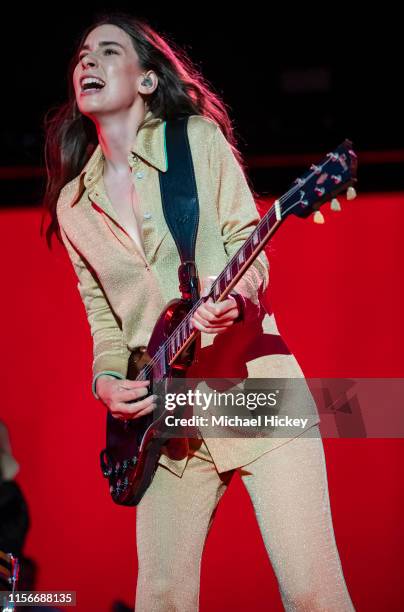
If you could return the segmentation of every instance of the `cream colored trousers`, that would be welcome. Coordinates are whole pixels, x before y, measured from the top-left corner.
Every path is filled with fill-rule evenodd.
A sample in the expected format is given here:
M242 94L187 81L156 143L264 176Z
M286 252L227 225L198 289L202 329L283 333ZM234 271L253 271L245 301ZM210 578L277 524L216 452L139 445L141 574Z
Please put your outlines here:
M351 612L354 608L346 586L334 534L330 506L324 449L318 426L314 425L297 437L270 451L238 470L250 496L268 555L277 578L282 602L286 611ZM139 567L135 612L197 612L199 608L200 569L204 544L218 504L235 470L219 475L204 442L198 450L198 456L191 455L181 479L159 464L151 485L137 508L136 530Z

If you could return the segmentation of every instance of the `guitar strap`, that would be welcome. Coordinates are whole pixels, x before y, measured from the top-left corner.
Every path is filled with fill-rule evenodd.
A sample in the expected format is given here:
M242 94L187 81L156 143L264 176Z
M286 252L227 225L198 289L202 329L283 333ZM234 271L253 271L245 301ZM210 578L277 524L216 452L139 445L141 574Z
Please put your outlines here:
M187 133L188 116L166 120L166 151L168 163L168 168L166 172L159 171L160 190L163 210L166 221L176 244L180 257L181 263L178 269L179 287L183 299L191 300L194 305L199 298L198 276L195 261L195 246L199 220L199 204L193 162Z

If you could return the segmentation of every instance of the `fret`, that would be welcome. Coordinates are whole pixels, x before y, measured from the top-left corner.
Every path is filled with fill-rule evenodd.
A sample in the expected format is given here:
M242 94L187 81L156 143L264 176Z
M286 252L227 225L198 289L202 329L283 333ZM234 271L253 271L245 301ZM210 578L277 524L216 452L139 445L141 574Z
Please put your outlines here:
M245 260L248 260L252 253L254 249L251 238L250 240L249 238L245 244L244 244L243 248L244 250Z
M217 281L217 283L219 287L219 294L223 293L227 286L227 284L224 276L221 276Z
M178 351L179 347L178 330L175 330L172 335L170 345L171 343L172 358Z
M230 265L231 269L232 278L234 278L237 274L239 270L237 262L237 260L233 260Z
M185 342L187 338L187 328L186 323L182 322L181 327L181 333L182 343L186 343Z
M191 322L187 321L185 322L183 321L181 325L181 345L185 343L190 335L191 333L191 329L190 331L189 324Z
M268 213L263 217L262 221L263 221L261 228L260 226L260 231L261 240L262 240L271 227L269 223L270 219L269 218L269 213ZM262 229L263 231L262 233L261 231Z
M154 377L160 380L164 377L165 371L164 362L165 364L165 357L164 352L163 350L161 354L160 354L155 362L153 370Z

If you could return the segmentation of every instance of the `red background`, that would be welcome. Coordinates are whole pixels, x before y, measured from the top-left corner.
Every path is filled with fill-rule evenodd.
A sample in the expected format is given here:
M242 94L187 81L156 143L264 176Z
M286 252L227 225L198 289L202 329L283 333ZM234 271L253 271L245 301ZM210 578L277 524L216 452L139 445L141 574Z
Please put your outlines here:
M92 342L72 267L60 245L50 254L39 235L40 211L31 209L2 210L1 214L2 240L2 380L1 417L9 426L14 453L22 467L17 478L28 500L32 522L25 553L39 564L38 590L76 590L79 611L109 612L114 598L133 606L136 576L135 510L113 505L99 468L98 455L104 441L105 410L91 395ZM404 377L404 331L403 252L404 193L360 195L356 201L343 203L343 213L334 213L324 206L325 225L315 225L309 220L289 218L277 233L268 249L271 267L271 283L268 293L280 330L308 377ZM335 532L347 584L357 610L403 610L402 570L404 490L402 474L404 445L401 439L324 439ZM282 610L275 579L255 519L249 497L236 477L223 499L205 549L202 571L201 612Z

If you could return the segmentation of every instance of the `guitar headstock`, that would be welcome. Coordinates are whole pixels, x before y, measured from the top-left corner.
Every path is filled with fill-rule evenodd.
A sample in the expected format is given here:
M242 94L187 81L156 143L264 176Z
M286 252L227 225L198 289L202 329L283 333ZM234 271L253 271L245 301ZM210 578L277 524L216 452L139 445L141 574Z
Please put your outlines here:
M292 214L305 218L314 213L314 221L321 223L325 221L319 209L322 204L331 200L331 209L340 211L341 207L335 197L347 189L347 199L352 199L357 195L352 186L356 183L357 157L353 150L351 141L346 140L332 152L327 154L325 158L318 164L313 164L306 173L295 181L291 189L278 202L282 217Z

